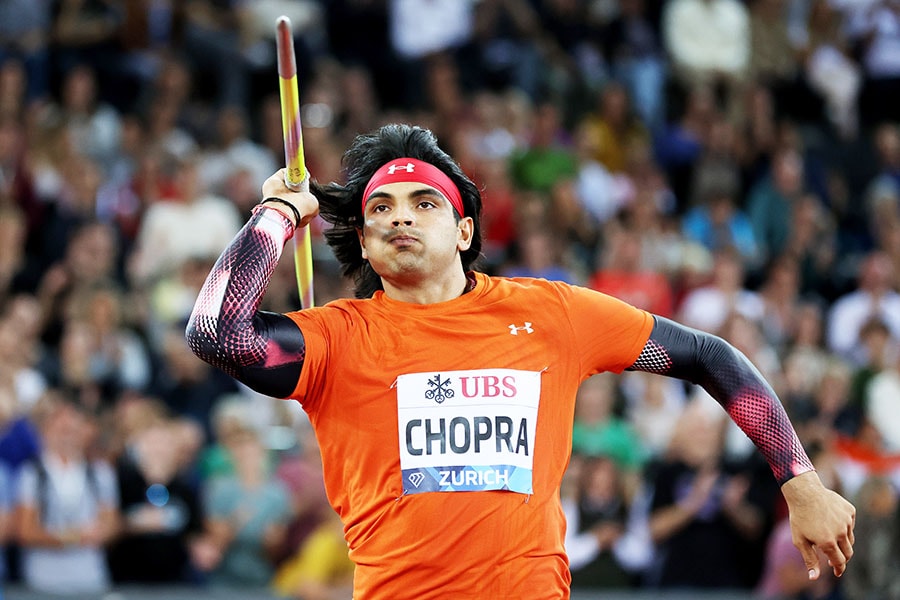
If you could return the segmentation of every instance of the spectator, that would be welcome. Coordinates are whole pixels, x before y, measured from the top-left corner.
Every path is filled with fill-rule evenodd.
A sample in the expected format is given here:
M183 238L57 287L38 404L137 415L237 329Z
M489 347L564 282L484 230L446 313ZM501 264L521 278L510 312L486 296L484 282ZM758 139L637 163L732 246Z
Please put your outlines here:
M838 134L840 139L853 140L857 134L860 126L859 97L863 82L862 68L854 59L853 50L847 37L841 13L829 0L813 0L808 13L806 39L802 49L805 79L808 85L824 99L825 115Z
M666 103L663 91L667 74L667 62L657 27L647 9L647 2L643 0L625 0L620 2L618 15L607 24L602 36L605 58L611 69L614 77L624 82L633 101L636 112L645 126L652 131L659 127L665 119Z
M547 65L542 55L544 38L540 17L534 5L526 0L489 0L475 3L473 15L473 29L471 38L460 50L459 55L461 62L468 65L464 74L471 87L498 91L513 88L521 92L532 101L537 99L545 82Z
M699 243L712 252L736 251L745 265L751 266L757 264L760 254L752 225L746 213L737 205L733 194L729 189L709 189L703 202L689 210L682 220L682 228L686 237Z
M845 583L848 597L861 599L892 598L900 597L900 501L897 490L890 480L881 476L873 475L868 478L859 489L854 503L858 507L857 524L859 538L862 542L855 554L857 564Z
M48 340L58 339L58 327L67 309L67 304L76 291L98 284L108 284L117 280L117 268L118 250L115 230L109 225L92 220L75 225L69 236L54 240L62 254L61 259L45 266L43 277L37 289L37 294L48 320L43 337Z
M797 261L790 257L784 256L770 263L764 275L758 292L764 306L764 313L760 323L761 329L768 344L779 351L783 351L787 343L796 319L800 302L800 273Z
M143 428L134 431L116 465L123 518L122 532L109 549L110 570L116 583L175 584L201 581L203 572L210 570L220 557L218 549L206 534L202 505L196 489L185 475L182 450L178 445L172 422L164 418L157 418L146 423Z
M572 440L574 452L587 456L598 456L607 457L614 461L617 467L624 470L635 472L643 465L645 453L640 441L629 424L615 412L617 398L615 378L607 374L597 374L584 381L579 388L576 399L576 409Z
M616 174L625 171L635 147L645 145L649 140L649 133L644 124L635 116L629 95L624 85L616 82L609 82L597 93L595 109L584 117L582 124L593 139L593 146L596 152L595 158L611 173Z
M36 244L40 228L44 223L46 208L39 202L35 186L36 182L32 174L33 169L26 160L25 130L20 122L13 116L0 116L0 205L22 211L26 219L29 244Z
M62 85L61 103L58 108L59 116L67 127L73 144L80 152L93 161L103 172L113 162L119 150L122 131L121 118L118 111L98 98L97 75L88 65L77 65L65 74Z
M632 191L629 201L619 214L619 220L624 227L638 234L641 239L641 263L644 269L656 271L673 278L677 277L684 266L689 244L685 242L673 211L675 207L675 199L664 175L651 159L649 153L649 147L635 149L627 174Z
M689 199L691 179L705 152L710 150L710 137L719 112L716 104L714 88L707 86L699 85L691 88L686 95L683 108L676 118L656 130L653 140L654 158L667 175L679 201L683 206Z
M883 179L894 183L893 190L900 188L900 127L894 123L882 123L875 128L872 135L874 148L876 154L877 174L870 184L871 186Z
M815 390L833 357L823 346L824 328L824 316L820 304L810 301L801 301L794 310L789 324L788 337L782 351L782 362L784 373L785 394L783 400L790 414L796 405L811 404ZM850 404L855 405L851 399Z
M834 271L838 264L838 252L839 246L836 234L837 226L831 214L826 209L819 197L813 194L803 194L795 202L791 216L791 225L790 240L785 248L785 257L797 261L799 269L799 291L806 295L815 295L830 296Z
M106 76L115 77L117 62L120 56L116 43L121 23L120 18L114 6L98 0L62 0L52 5L51 41L57 48L58 53L56 57L58 72L65 72L77 64L88 64Z
M65 257L69 240L78 233L80 229L96 221L98 196L102 180L102 174L97 163L81 155L74 155L61 166L60 174L66 183L59 191L59 195L54 199L41 232L43 247L43 258L45 266L59 261ZM115 259L114 251L111 258Z
M26 104L26 87L29 83L29 79L22 62L14 58L7 58L0 61L0 120L7 118L18 120L24 119Z
M868 391L868 387L874 377L886 369L890 369L892 360L897 351L897 346L892 342L890 332L884 322L878 317L873 317L864 324L860 331L860 342L862 353L865 357L863 364L855 367L852 377L850 393L850 405L861 413L865 413L865 401Z
M851 371L846 364L838 360L831 360L827 365L815 388L811 404L796 403L794 411L798 435L803 442L811 446L827 446L834 443L836 436L854 438L859 430L862 416L856 409L849 404L849 390Z
M82 408L67 398L51 395L38 407L37 420L40 430L42 449L39 457L22 467L17 488L17 507L15 520L18 530L18 541L22 548L22 573L25 584L34 591L51 594L96 594L107 590L111 583L103 548L115 536L119 526L118 497L114 472L106 462L91 460L89 452L94 424Z
M748 566L739 559L743 548L764 536L766 514L763 506L753 504L750 492L750 481L746 473L728 471L722 461L722 436L724 421L719 414L713 418L706 408L695 402L687 408L680 418L667 455L653 472L654 480L649 530L660 554L659 572L650 577L658 586L664 588L713 589L736 589L750 586L744 569Z
M501 275L508 277L538 277L546 279L573 283L577 280L575 274L563 265L560 254L561 250L557 239L551 236L546 229L529 229L519 232L515 246L518 252L517 260L515 259L501 269Z
M292 517L283 548L277 558L277 562L281 564L302 553L307 540L323 525L330 520L333 513L327 501L321 464L321 455L312 430L307 421L301 419L294 428L297 433L298 442L296 450L282 457L276 468L276 475L289 491L292 505ZM325 531L334 531L334 522L325 527Z
M516 197L505 159L498 158L486 158L479 161L476 179L484 182L486 199L482 222L484 229L484 254L489 265L500 265L507 255L517 236L516 219Z
M677 422L686 402L686 394L684 386L680 382L663 378L650 377L645 373L635 371L624 374L620 388L625 399L625 409L624 414L628 422L634 429L646 451L649 460L660 458L669 446Z
M750 48L748 68L748 74L750 78L770 88L775 96L776 102L787 113L793 115L797 113L799 108L808 108L804 106L798 107L796 97L804 98L800 69L799 54L790 36L787 19L788 3L781 0L755 0L749 4L750 14ZM815 120L816 114L802 116Z
M338 600L352 594L353 564L347 553L347 546L342 534L342 526L335 512L329 511L328 517L310 535L293 556L280 567L273 583L274 590L282 596L303 600Z
M207 0L191 0L184 11L183 36L182 43L185 54L191 62L192 71L213 75L207 79L210 98L216 106L244 105L249 101L248 92L250 73L250 65L243 52L249 54L255 49L250 42L257 37L252 34L254 22L247 7L242 11L242 3L229 0L222 2Z
M894 357L893 364L872 377L866 389L864 400L864 414L869 425L874 428L883 447L888 453L900 453L900 406L900 359Z
M612 458L599 456L586 458L580 468L575 498L577 505L573 507L568 526L577 535L589 534L594 537L595 550L591 559L583 564L572 565L572 588L628 588L632 586L633 578L616 556L616 547L625 534L629 506L620 469Z
M234 467L234 475L217 477L207 481L204 503L208 529L223 558L209 574L211 583L233 587L265 587L274 575L273 555L282 544L290 515L290 505L287 490L275 477L259 434L249 427L232 432L226 442Z
M203 187L218 195L227 195L227 187L231 173L240 169L249 169L254 191L258 188L269 174L277 168L275 158L270 151L249 139L247 117L237 105L220 108L217 116L215 129L217 136L216 145L205 152L198 165L199 178L203 183Z
M869 126L885 121L897 121L900 116L896 103L889 101L900 91L900 61L897 50L900 45L900 12L894 0L876 0L870 3L853 5L848 8L847 27L863 68L864 81L860 99L860 114Z
M680 204L687 208L702 204L703 198L714 191L726 191L737 197L742 194L743 176L740 155L743 141L739 138L738 127L717 111L711 115L702 152L691 163L690 179L686 190L674 189ZM738 204L742 206L742 199Z
M739 114L740 86L745 79L750 59L750 20L748 10L744 4L737 0L675 0L667 4L663 14L662 27L664 46L671 59L674 73L684 90L689 91L699 85L709 85L724 90L729 114L735 119Z
M764 305L758 294L745 288L744 283L744 267L735 252L722 251L714 256L714 265L712 279L707 284L690 291L684 297L678 309L682 321L687 325L711 332L719 332L732 312L736 312L754 321L761 319L764 311Z
M26 322L17 322L17 317L23 316L13 310L19 303L10 302L6 311L0 314L0 368L0 386L6 389L10 400L10 410L16 417L30 412L48 387L46 379L34 365L40 356L36 331L29 331ZM23 297L20 302L27 302L29 298Z
M19 209L11 208L0 208L0 305L5 300L7 293L12 293L34 287L34 283L28 280L40 274L32 258L27 255L25 246L27 231L24 216Z
M896 276L889 258L883 252L873 252L866 256L859 267L857 289L840 296L833 304L827 316L827 344L829 349L856 365L861 365L865 358L860 343L860 332L864 324L873 317L881 318L890 331L892 340L896 341L900 340L900 294L892 288Z
M390 47L399 63L395 68L400 68L403 76L396 81L400 93L391 104L399 104L406 108L417 108L423 106L426 74L422 68L428 64L426 59L444 52L450 52L464 45L473 36L474 24L474 1L467 0L389 0L388 5L388 27Z
M633 305L664 317L672 317L674 310L674 295L670 283L662 273L644 267L642 263L642 245L639 233L626 229L618 229L610 232L607 238L607 246L603 255L604 265L594 273L588 283L588 287L619 298Z
M533 133L526 148L517 150L511 155L509 168L512 179L517 189L548 193L557 182L564 178L575 176L577 167L574 153L570 147L561 118L560 108L554 101L543 101L535 109L532 129Z
M51 16L49 2L35 2L28 0L15 0L3 3L0 7L0 64L20 60L25 70L27 86L27 97L28 101L45 98L50 88L50 69L49 36Z
M193 158L173 163L174 187L171 196L154 203L148 208L141 225L133 259L132 274L137 284L151 285L171 274L188 259L209 257L215 254L214 250L227 243L239 229L239 215L235 207L219 196L210 194L200 180L197 162Z
M780 255L789 244L794 205L805 190L804 177L804 165L802 157L792 149L778 152L773 158L770 173L754 185L747 198L747 208L753 227L756 239L760 246L764 258L770 259Z
M577 126L574 136L574 148L578 164L575 182L577 194L583 207L593 221L601 225L611 220L623 207L627 201L629 192L624 175L613 176L597 158L599 139L591 133L590 127L585 121Z
M125 299L113 286L99 286L92 289L81 290L72 300L69 318L64 335L68 338L71 329L83 329L86 345L82 358L88 365L87 378L101 388L106 403L110 403L123 390L145 390L151 381L151 369L150 358L142 340L124 322L126 309Z
M548 212L549 216L548 223L551 231L567 250L564 255L567 263L579 281L584 281L593 268L594 259L598 245L599 233L599 225L585 207L579 197L576 181L571 178L564 178L557 182L550 191Z

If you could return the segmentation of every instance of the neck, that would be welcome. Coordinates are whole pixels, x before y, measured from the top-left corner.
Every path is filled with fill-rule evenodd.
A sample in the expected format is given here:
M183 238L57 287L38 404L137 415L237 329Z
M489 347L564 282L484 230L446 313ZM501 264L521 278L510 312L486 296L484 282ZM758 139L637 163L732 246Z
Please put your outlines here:
M382 278L383 287L386 295L393 300L414 304L433 304L447 301L458 297L470 289L466 274L461 270L455 270L449 277L442 279L429 278L428 281L412 284L401 279L389 278Z

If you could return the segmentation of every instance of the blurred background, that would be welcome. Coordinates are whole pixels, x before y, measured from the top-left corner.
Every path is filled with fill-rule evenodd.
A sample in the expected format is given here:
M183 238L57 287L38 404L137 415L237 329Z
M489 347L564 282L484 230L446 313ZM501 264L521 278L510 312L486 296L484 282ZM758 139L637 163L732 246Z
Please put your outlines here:
M314 600L349 597L352 574L339 522L326 503L315 440L299 405L257 395L194 357L184 343L184 326L204 276L260 198L260 183L284 162L274 45L274 20L284 13L294 22L307 167L319 181L342 181L341 154L355 135L398 120L427 126L483 190L485 250L480 269L492 274L536 276L582 284L728 339L748 356L777 390L823 480L855 502L858 511L855 555L844 578L811 582L790 538L783 499L762 457L705 392L684 382L638 373L592 376L578 392L572 461L562 488L575 598L900 598L900 25L899 0L0 0L0 550L0 577L8 598L291 598ZM313 225L316 303L350 295L316 221ZM263 302L265 310L286 311L298 308L290 244Z

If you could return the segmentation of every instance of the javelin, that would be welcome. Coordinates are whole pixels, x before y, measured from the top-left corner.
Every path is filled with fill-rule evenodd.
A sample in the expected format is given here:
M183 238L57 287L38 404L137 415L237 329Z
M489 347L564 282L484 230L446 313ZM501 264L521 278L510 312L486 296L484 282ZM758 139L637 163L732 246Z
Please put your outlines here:
M276 43L285 158L285 185L297 191L307 175L304 157L297 76L296 60L290 19L286 16L280 16L276 22ZM309 224L296 231L294 237L294 248L295 270L300 300L302 308L314 307L313 280L313 268Z

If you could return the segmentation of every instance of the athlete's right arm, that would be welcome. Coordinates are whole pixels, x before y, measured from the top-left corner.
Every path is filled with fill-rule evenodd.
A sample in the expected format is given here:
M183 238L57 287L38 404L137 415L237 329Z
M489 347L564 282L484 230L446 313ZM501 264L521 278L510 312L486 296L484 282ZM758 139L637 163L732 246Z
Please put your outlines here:
M305 355L305 342L301 331L287 315L258 311L262 299L286 242L294 233L294 223L286 214L275 208L276 203L256 206L251 218L220 256L205 282L196 301L186 329L186 337L190 347L197 356L261 393L275 397L288 397L293 391L299 378ZM267 180L263 188L264 197L276 196L283 197L293 194L313 198L307 193L272 189L272 180L280 176L280 172ZM316 204L304 211L302 225L315 214Z

